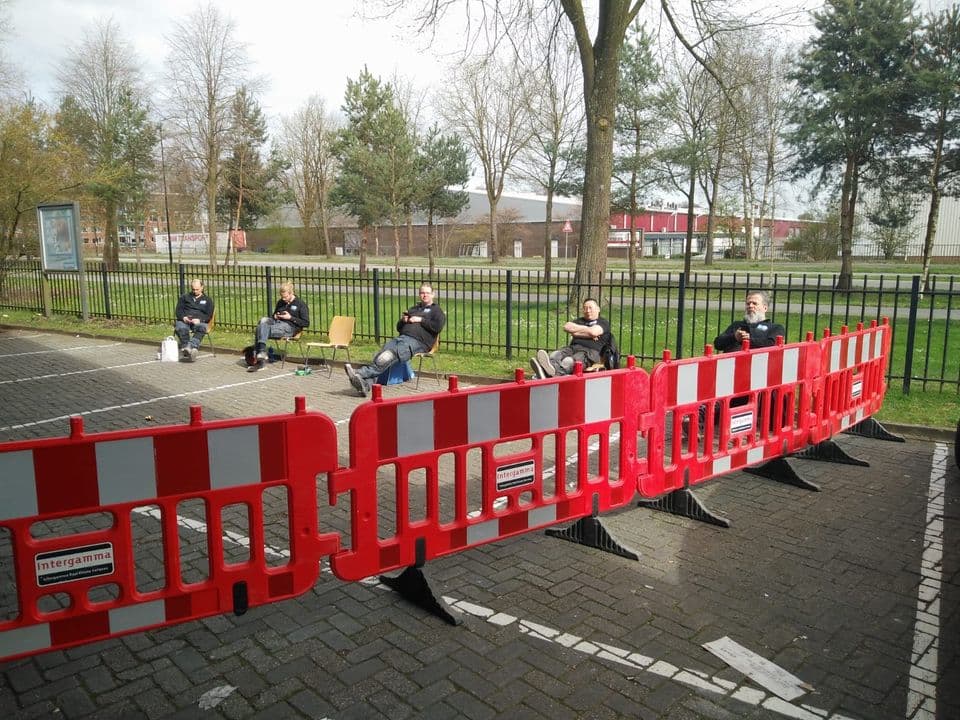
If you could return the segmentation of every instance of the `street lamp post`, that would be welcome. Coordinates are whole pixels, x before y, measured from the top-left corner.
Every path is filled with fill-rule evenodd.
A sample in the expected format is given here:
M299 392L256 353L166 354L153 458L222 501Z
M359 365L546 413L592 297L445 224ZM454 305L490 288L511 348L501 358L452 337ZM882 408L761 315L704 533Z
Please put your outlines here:
M172 248L172 235L170 223L166 178L165 173L165 165L163 139L163 129L162 122L158 124L159 133L161 156L162 184L164 199L164 208L166 221L167 231L168 250L169 262L172 266L174 264Z

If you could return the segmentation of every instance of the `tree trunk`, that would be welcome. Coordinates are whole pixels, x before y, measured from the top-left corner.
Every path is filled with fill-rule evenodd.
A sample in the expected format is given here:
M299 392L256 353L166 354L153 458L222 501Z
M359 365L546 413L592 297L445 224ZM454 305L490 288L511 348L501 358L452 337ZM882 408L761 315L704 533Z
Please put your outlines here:
M408 257L412 257L414 253L413 236L413 222L412 213L408 212L406 218L406 230L407 252Z
M687 225L684 256L684 272L686 277L689 278L691 270L691 259L694 219L694 201L696 190L696 178L697 174L695 169L691 167L689 178L688 192Z
M931 191L930 200L930 205L924 238L923 251L921 281L921 287L924 292L929 292L931 288L928 286L930 265L931 256L938 225L938 216L942 193L938 187L934 186Z
M924 239L922 261L922 278L921 287L924 293L929 291L928 283L931 253L936 236L938 223L938 215L942 192L939 183L939 178L943 154L945 115L941 110L938 120L938 128L936 144L933 155L933 162L929 178L930 196L930 205Z
M836 287L837 290L850 290L852 286L852 240L854 224L854 216L857 198L858 184L858 165L853 155L848 155L846 162L842 184L840 211L841 266Z
M116 202L109 200L104 203L105 221L105 235L103 257L103 261L108 269L116 271L119 267L119 243L117 233L117 211ZM78 238L78 242L80 246L82 257L82 239Z
M569 303L578 308L584 298L591 295L598 296L606 266L610 211L610 179L612 175L614 122L619 76L619 59L627 28L644 3L631 0L607 0L599 5L600 16L595 40L591 40L587 21L581 1L560 0L564 12L573 29L581 61L586 115L587 146L580 234L574 288L579 288L581 297L569 297ZM588 286L595 281L597 286Z
M212 273L216 271L217 263L216 228L216 206L217 184L216 168L211 165L207 172L206 193L206 197L208 220L208 255L209 267Z
M392 224L394 247L394 252L395 268L398 278L400 273L400 229L395 220Z
M326 211L324 203L322 201L319 206L321 237L322 246L320 251L328 258L331 256L332 252L329 234L329 230Z
M490 253L490 260L491 264L495 264L499 261L498 230L496 216L498 200L491 198L488 193L490 232L490 240L491 244Z
M545 218L544 239L544 281L549 283L551 278L551 271L552 267L551 256L552 218L554 189L552 176L547 193Z
M368 226L361 227L361 239L359 255L359 270L360 274L366 274L368 239L370 227Z
M432 277L435 271L435 241L434 234L435 232L433 208L428 210L427 223L427 248L429 275Z

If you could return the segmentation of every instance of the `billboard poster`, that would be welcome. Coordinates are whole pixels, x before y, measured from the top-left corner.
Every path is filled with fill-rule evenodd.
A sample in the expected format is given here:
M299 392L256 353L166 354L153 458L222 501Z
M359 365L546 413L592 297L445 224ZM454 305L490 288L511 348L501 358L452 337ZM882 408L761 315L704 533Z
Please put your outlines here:
M37 209L42 263L44 271L80 271L79 209L75 203L52 205L38 205Z

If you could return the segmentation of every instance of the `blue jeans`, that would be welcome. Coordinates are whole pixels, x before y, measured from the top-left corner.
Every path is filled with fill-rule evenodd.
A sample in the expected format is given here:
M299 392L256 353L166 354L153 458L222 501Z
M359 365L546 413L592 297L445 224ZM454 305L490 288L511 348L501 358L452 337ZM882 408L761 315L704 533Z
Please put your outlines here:
M278 320L264 316L259 322L255 332L255 343L258 350L265 348L268 340L272 338L292 337L297 333L298 329L294 324L284 320Z
M372 363L361 367L357 370L357 374L364 379L372 379L377 377L386 370L396 364L409 361L417 352L425 352L430 349L411 336L402 335L387 341L381 349L374 355Z
M181 349L188 346L197 348L201 345L203 337L207 333L208 327L206 323L201 322L196 324L190 325L180 320L176 320L174 329ZM191 330L193 334L192 341L190 337Z

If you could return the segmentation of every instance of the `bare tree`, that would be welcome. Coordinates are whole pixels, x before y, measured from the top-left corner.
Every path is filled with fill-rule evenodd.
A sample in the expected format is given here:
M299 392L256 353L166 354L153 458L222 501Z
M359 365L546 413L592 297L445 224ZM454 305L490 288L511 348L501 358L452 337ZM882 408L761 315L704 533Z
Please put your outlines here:
M180 132L179 140L196 173L203 183L208 226L210 269L216 270L217 253L216 210L221 163L230 129L232 103L236 92L243 84L255 90L256 84L247 77L249 62L245 45L236 39L234 21L222 16L216 6L209 4L199 6L186 20L175 24L174 31L165 39L170 50L166 60L167 106L165 110Z
M564 11L559 17L567 22L575 38L583 75L583 92L586 111L587 143L577 273L578 282L585 293L599 292L598 284L585 282L587 277L599 278L605 269L610 209L610 179L612 172L615 109L619 79L618 68L620 54L628 29L648 0L608 0L594 5L575 0L480 0L466 4L458 0L367 0L386 9L388 14L413 5L417 30L435 30L438 21L449 13L459 13L466 17L465 47L468 52L482 39L494 48L503 44L523 45L520 41L543 16L554 16L557 5ZM687 4L661 0L659 4L651 4L653 12L659 12L669 31L677 37L687 52L719 81L699 50L701 40L718 29L717 18L735 4L727 0L692 0ZM765 9L759 11L769 15L804 11L800 2L793 10ZM741 29L763 19L740 20L735 23Z
M531 140L518 157L516 177L546 195L543 247L545 280L549 282L552 268L551 246L554 196L569 187L574 176L579 180L582 172L577 151L585 139L585 119L579 69L572 39L555 32L556 20L548 17L537 27L536 42L529 50L533 66L529 72L535 90L528 93Z
M283 119L280 141L281 154L290 166L283 178L283 184L290 193L304 227L309 235L315 237L319 252L329 257L331 253L329 233L331 210L329 202L329 194L334 182L337 166L337 161L332 149L332 143L339 126L333 115L327 113L323 101L318 95L314 95L291 117Z
M528 84L515 64L491 61L470 63L457 71L449 83L440 112L449 127L466 138L483 169L484 183L489 207L490 229L490 257L493 264L499 260L500 250L497 228L497 205L504 189L504 183L518 155L528 144L531 134L528 112Z
M787 172L784 161L787 157L783 137L788 110L793 102L795 92L786 79L788 63L787 52L764 39L755 36L744 40L734 50L732 61L733 71L740 81L729 90L730 101L729 107L736 125L731 159L741 201L748 257L753 257L756 253L752 241L755 222L762 227L764 217L770 218L770 240L772 245L772 229L776 206L776 188Z
M58 118L61 129L86 153L88 162L87 193L101 204L105 230L104 261L111 267L116 267L119 260L119 244L117 235L118 209L143 193L153 166L153 149L156 143L156 130L148 120L144 87L133 49L124 42L117 26L110 20L96 22L86 31L78 44L70 48L58 74L58 80L62 97Z

